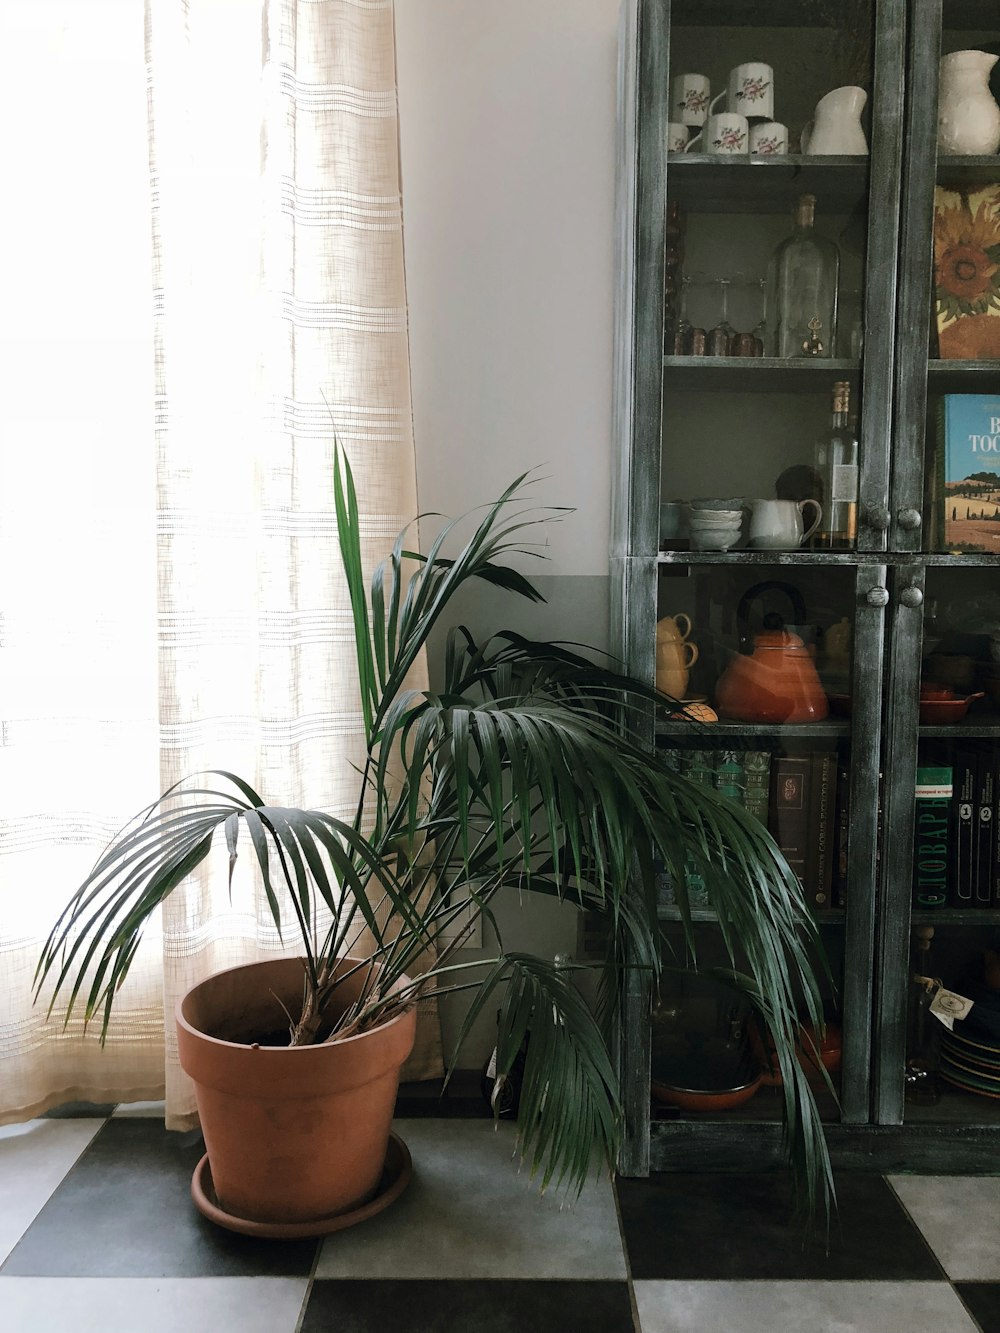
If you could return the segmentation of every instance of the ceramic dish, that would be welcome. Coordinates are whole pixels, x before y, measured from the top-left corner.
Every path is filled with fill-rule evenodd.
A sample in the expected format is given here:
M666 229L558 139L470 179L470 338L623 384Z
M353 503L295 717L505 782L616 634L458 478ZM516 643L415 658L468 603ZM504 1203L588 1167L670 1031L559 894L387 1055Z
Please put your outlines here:
M215 1194L207 1152L197 1164L191 1183L191 1196L199 1212L219 1226L231 1231L250 1236L281 1239L294 1239L326 1235L355 1225L380 1213L400 1196L412 1179L412 1160L406 1144L394 1133L390 1133L383 1175L373 1197L351 1209L333 1216L308 1222L286 1223L258 1222L227 1213Z
M711 1113L734 1109L745 1104L755 1095L762 1083L762 1076L758 1074L752 1081L735 1088L706 1090L677 1088L657 1080L651 1080L651 1091L654 1101L688 1111Z
M919 705L919 721L925 725L942 725L958 721L965 717L971 703L984 697L983 692L974 693L966 697L946 697L943 692L922 693Z

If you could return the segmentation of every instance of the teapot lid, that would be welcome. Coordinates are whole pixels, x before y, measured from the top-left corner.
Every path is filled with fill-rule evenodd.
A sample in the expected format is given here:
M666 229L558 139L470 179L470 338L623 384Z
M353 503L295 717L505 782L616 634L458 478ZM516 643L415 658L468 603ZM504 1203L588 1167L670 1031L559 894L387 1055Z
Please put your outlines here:
M754 649L776 649L783 650L801 648L805 647L803 639L798 635L787 629L781 616L774 612L768 612L763 619L763 628L754 638Z

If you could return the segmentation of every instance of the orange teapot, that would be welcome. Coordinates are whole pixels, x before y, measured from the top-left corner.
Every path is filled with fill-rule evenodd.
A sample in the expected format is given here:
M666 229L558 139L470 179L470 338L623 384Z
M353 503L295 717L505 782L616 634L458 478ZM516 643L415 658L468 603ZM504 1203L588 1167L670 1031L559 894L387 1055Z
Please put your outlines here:
M797 624L805 622L805 608L798 590L791 585L776 581L765 581L750 588L741 599L737 612L741 651L733 657L716 686L715 705L721 718L758 723L796 723L822 720L828 713L828 702L810 653L801 637L789 630L779 614L770 610L763 615L762 629L753 639L752 652L745 651L750 639L749 614L753 602L771 589L783 592L790 599Z

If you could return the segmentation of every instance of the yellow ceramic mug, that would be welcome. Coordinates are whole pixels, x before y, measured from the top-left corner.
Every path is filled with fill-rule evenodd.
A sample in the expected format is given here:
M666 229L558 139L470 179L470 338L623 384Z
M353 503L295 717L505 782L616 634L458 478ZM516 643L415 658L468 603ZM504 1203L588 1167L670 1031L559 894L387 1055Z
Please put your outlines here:
M657 624L656 667L656 685L658 689L675 699L683 699L686 695L689 678L689 669L698 660L698 647L686 639L691 627L689 618L681 614L675 617L666 617ZM684 622L683 630L678 622Z

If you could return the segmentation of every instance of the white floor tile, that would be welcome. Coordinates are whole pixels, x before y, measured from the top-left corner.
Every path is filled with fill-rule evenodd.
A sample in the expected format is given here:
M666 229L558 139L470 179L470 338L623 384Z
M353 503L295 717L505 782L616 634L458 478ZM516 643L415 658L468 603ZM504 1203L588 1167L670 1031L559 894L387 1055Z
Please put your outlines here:
M515 1126L502 1123L496 1133L491 1120L399 1120L394 1127L411 1150L415 1176L404 1194L384 1213L352 1229L333 1234L324 1241L316 1276L323 1278L564 1278L572 1274L592 1279L624 1279L625 1265L611 1182L606 1176L591 1180L579 1200L568 1203L555 1197L539 1197L538 1186L513 1159Z
M0 1127L0 1262L6 1259L26 1229L105 1122L101 1119L36 1119L22 1124Z
M254 1278L133 1279L0 1277L0 1325L5 1333L131 1333L217 1333L238 1329L240 1333L295 1333L307 1286L306 1279Z
M948 1283L907 1282L903 1283L784 1281L693 1282L689 1281L637 1281L634 1288L642 1333L705 1333L709 1330L737 1330L741 1333L871 1333L976 1333L976 1327Z
M124 1117L128 1118L133 1117L164 1119L165 1113L165 1104L163 1100L156 1101L144 1101L119 1104L112 1113L112 1117L120 1118Z
M888 1180L952 1280L1000 1280L1000 1178L953 1176L891 1176Z

